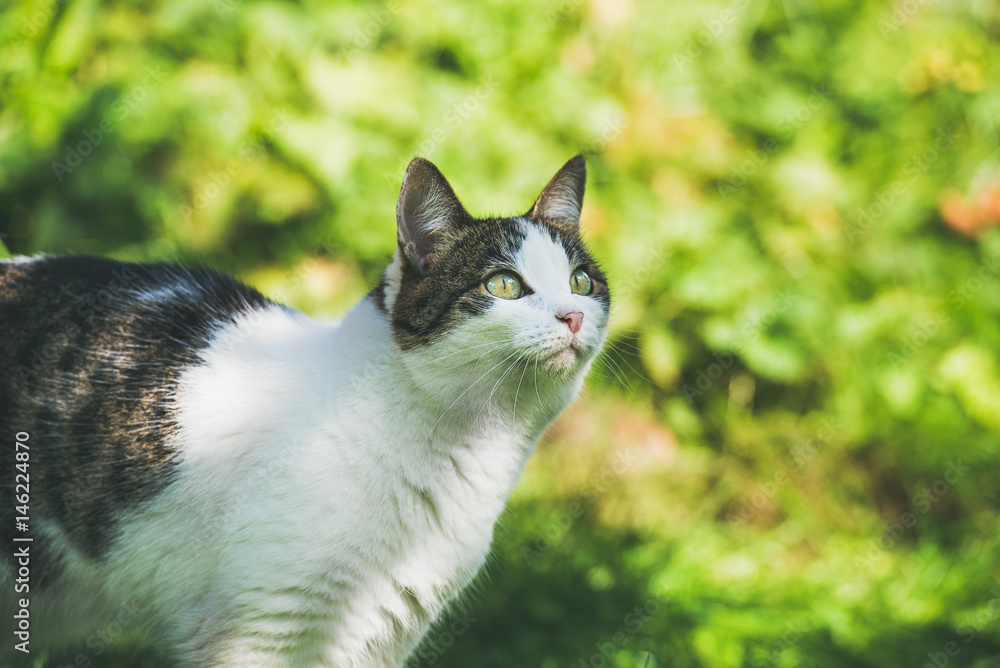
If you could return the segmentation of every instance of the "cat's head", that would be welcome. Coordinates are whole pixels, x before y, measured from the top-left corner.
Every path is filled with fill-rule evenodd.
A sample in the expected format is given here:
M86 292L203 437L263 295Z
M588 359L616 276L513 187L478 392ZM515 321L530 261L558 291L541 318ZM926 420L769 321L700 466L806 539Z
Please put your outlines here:
M610 300L606 278L581 241L579 224L586 174L583 156L572 158L549 182L528 212L519 216L477 219L465 210L442 173L429 161L415 158L406 170L397 207L398 249L377 296L391 318L394 337L402 353L424 369L439 360L438 376L460 371L496 377L507 370L515 382L530 365L530 379L537 383L553 383L582 375L606 337Z

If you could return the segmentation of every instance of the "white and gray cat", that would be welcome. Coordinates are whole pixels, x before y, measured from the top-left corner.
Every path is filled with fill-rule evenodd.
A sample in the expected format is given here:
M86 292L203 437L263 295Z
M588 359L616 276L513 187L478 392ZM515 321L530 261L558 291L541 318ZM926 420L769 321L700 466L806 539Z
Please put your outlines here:
M406 170L396 210L398 249L380 284L336 324L319 323L265 298L255 290L209 270L123 263L88 257L19 258L0 263L0 425L3 438L0 537L3 542L1 612L8 625L26 597L30 602L30 649L37 651L82 640L96 628L120 618L123 605L141 612L127 616L181 666L331 666L336 668L402 666L430 625L470 583L487 557L495 523L540 435L577 392L606 335L610 301L605 277L580 240L579 221L585 181L585 160L577 155L559 171L525 215L482 219L470 217L434 164L418 158ZM15 594L19 548L30 550L28 588ZM9 633L0 652L18 656ZM27 509L26 533L14 528Z

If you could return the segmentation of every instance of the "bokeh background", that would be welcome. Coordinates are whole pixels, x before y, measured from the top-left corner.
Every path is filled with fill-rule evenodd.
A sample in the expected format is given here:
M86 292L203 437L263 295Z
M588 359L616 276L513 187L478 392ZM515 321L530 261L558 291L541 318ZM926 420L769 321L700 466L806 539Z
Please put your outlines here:
M0 235L11 254L88 253L133 260L175 260L216 266L317 317L338 316L376 282L394 247L394 206L403 169L416 154L437 162L472 213L522 213L559 166L578 151L588 155L589 178L583 218L587 237L610 277L615 311L613 339L581 398L546 435L501 520L491 564L468 602L433 631L412 665L503 667L1000 666L1000 359L1000 4L994 1L739 0L689 3L616 0L345 2L246 0L13 0L0 15ZM94 630L98 642L81 652L94 666L154 665L118 624ZM50 657L48 666L70 664L72 655Z

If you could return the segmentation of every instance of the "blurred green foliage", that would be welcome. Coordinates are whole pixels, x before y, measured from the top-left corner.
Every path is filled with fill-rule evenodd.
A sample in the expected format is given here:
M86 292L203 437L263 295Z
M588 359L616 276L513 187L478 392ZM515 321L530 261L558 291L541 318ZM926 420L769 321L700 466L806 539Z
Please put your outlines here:
M495 560L466 607L435 629L414 665L467 666L1000 666L1000 360L1000 10L994 2L807 0L666 3L641 0L558 0L539 3L359 2L16 0L0 17L0 234L11 253L82 253L206 263L235 272L276 297L316 314L341 313L374 283L394 247L394 201L406 162L417 153L437 162L472 212L523 212L555 169L578 150L588 153L590 173L584 218L588 236L609 274L615 299L615 336L587 394L540 445L497 533Z

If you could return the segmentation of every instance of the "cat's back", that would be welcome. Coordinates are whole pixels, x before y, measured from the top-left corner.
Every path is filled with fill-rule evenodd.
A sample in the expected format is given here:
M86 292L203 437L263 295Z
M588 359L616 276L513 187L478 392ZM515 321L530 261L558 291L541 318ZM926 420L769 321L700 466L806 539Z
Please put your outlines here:
M259 292L208 269L188 269L166 264L144 265L83 256L7 260L0 262L0 426L4 440L0 539L10 545L15 533L14 486L15 474L14 437L19 431L29 435L30 519L25 535L32 536L37 560L32 563L32 588L42 590L58 582L70 550L100 561L112 549L121 517L152 498L171 481L176 455L173 437L178 425L173 396L184 369L197 365L216 332L249 311L271 305Z
M7 335L0 343L7 349L18 340L43 335L54 328L61 334L76 333L100 335L102 326L115 327L122 335L145 324L156 326L171 322L177 328L186 328L192 333L204 334L214 326L252 308L265 306L270 303L257 291L229 277L206 268L189 268L168 264L139 264L87 256L16 258L0 261L0 324ZM151 317L147 323L140 322L139 316ZM88 332L74 331L86 325Z

